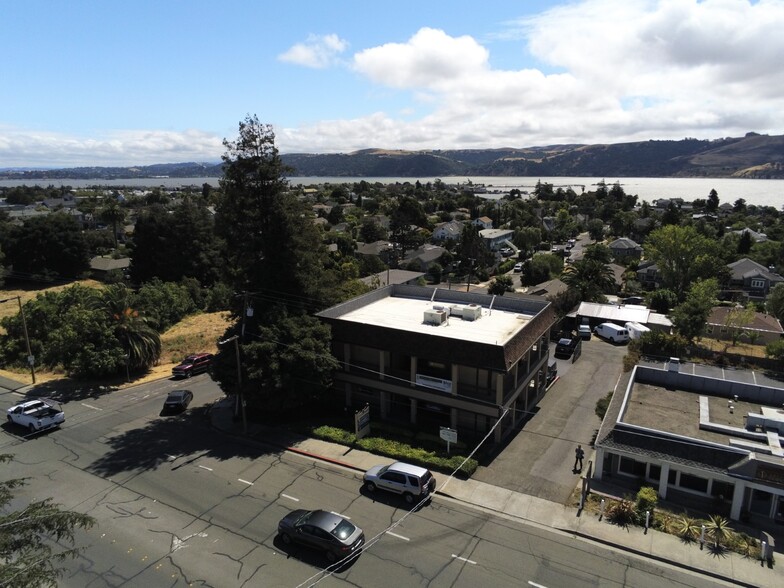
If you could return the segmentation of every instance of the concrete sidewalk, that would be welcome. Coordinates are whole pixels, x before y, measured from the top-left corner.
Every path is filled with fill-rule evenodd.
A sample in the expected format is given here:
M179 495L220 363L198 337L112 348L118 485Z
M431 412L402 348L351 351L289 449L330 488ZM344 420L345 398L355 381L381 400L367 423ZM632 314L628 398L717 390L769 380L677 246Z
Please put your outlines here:
M678 537L650 529L646 532L640 527L622 528L599 519L597 514L574 509L557 503L474 480L449 479L437 475L439 486L436 493L493 513L556 529L584 539L601 543L608 546L743 586L779 588L784 585L784 574L778 566L771 568L758 560L752 560L730 551L717 556L706 546L701 550L698 542L686 544ZM355 449L281 431L255 424L249 424L247 436L242 431L242 424L233 420L233 403L219 402L210 411L212 425L217 429L240 438L272 445L321 461L325 461L360 472L380 463L391 463L393 460ZM777 546L777 555L781 556L781 546Z

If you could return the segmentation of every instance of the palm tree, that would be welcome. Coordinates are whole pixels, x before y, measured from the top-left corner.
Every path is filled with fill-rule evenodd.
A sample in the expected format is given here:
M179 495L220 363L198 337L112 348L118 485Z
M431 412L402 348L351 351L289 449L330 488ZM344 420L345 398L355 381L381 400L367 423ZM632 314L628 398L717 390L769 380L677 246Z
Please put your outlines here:
M114 242L116 249L118 245L117 234L117 224L125 221L126 215L126 211L120 205L120 204L116 198L112 197L106 203L99 213L99 217L105 222L112 224Z
M129 368L134 369L150 368L161 356L161 341L159 333L149 325L146 318L137 310L132 307L132 292L123 284L112 284L105 289L96 300L96 305L104 311L112 324L115 336L120 342L127 355Z
M598 302L604 300L604 293L615 289L615 279L611 268L597 259L581 259L566 268L561 277L562 281L570 288L578 291L582 300L588 302Z
M710 515L708 521L705 526L714 540L716 549L720 548L720 542L728 540L734 535L734 532L730 526L730 523L728 519L720 515Z

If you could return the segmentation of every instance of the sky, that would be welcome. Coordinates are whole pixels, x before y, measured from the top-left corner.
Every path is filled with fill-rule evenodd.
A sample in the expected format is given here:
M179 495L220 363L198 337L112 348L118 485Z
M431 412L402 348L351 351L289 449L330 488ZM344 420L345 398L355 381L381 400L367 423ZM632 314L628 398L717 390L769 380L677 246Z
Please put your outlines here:
M313 1L199 0L0 0L0 167L125 166L183 162L217 162L225 151L223 140L237 138L238 123L250 114L272 125L280 153L345 153L368 148L417 150L506 148L578 143L587 144L687 138L710 139L742 136L749 132L784 134L784 0L525 0Z

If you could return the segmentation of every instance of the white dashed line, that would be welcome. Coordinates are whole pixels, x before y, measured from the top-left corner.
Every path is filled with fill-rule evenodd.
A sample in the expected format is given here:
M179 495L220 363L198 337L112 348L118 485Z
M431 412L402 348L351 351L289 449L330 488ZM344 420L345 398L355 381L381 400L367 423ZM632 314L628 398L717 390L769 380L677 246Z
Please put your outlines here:
M246 480L242 479L239 479L237 480L248 485L253 485L253 482L250 482Z
M410 541L410 539L404 536L394 533L390 531L386 531L386 534L390 535L399 539L406 541Z
M286 498L296 502L299 502L299 499L286 494L281 493L283 494L279 495L284 498Z
M341 517L348 520L351 520L351 517L350 517L334 511L329 511L333 514Z
M96 411L102 411L103 409L85 403L81 403L81 405Z
M529 580L528 583L531 586L535 588L548 588L543 585L539 584Z
M213 471L213 469L206 466L200 465L198 467L205 470L209 471Z
M467 563L475 565L477 563L474 561L470 560L463 557L458 556L454 554L452 554L452 558L463 561Z

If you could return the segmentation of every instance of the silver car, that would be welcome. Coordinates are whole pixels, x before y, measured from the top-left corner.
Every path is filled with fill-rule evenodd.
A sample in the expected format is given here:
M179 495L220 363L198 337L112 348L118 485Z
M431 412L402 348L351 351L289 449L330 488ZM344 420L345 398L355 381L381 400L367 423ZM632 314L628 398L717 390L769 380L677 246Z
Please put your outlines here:
M402 495L409 505L433 493L436 488L436 480L430 471L425 468L400 462L396 462L390 465L374 466L364 474L363 479L365 487L369 492L374 492L377 488Z

